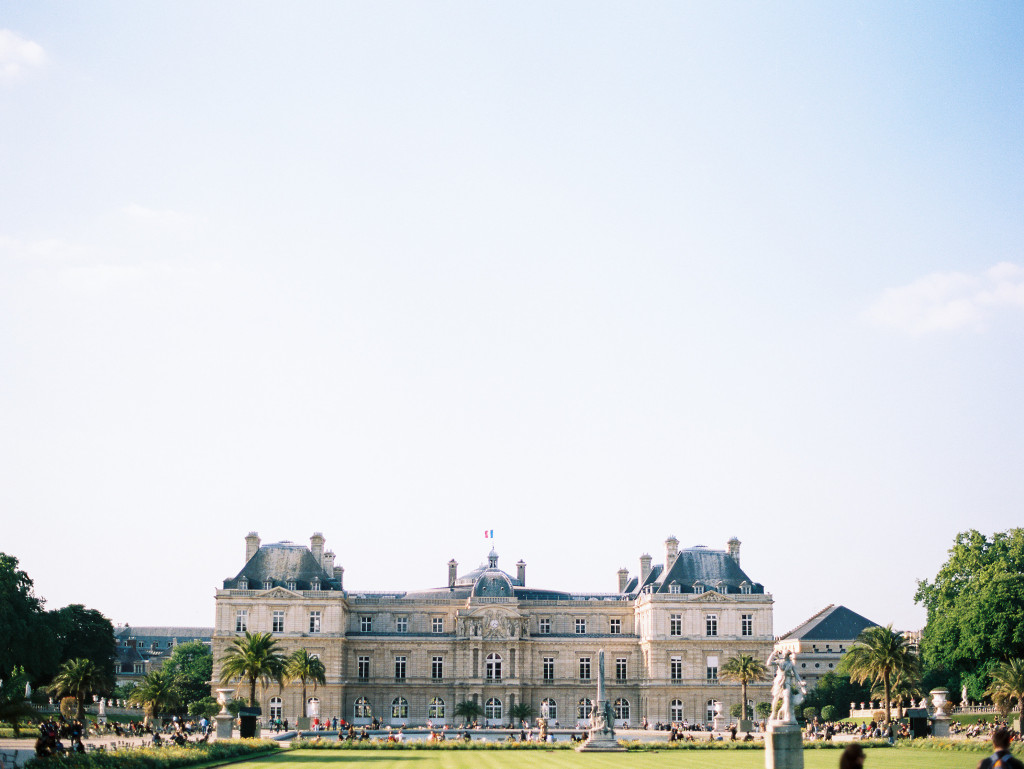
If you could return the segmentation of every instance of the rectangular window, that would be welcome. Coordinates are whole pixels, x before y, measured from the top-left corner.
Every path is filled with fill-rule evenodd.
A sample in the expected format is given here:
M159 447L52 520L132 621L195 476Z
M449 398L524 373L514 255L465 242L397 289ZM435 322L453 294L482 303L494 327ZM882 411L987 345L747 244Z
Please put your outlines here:
M670 677L672 681L682 681L682 656L672 656L670 659Z
M357 661L358 665L358 678L364 681L368 680L370 676L370 656L359 656Z
M284 628L285 612L282 610L275 610L272 614L272 632L277 633L284 632Z
M394 669L395 673L395 679L402 680L406 679L406 663L407 659L406 656L395 656L395 665Z
M431 666L431 676L433 680L443 680L443 656L433 656Z
M543 681L554 681L554 657L543 657Z
M311 611L309 615L309 633L317 633L321 632L321 611Z
M610 634L621 634L621 619L610 619L610 626L609 630Z
M360 632L370 632L372 628L372 616L360 616Z
M706 636L710 637L718 635L718 618L716 614L707 614L705 618L706 622Z
M591 657L581 657L579 660L579 679L585 681L589 681L591 677Z
M616 681L621 682L625 682L627 679L627 658L616 658L615 665L615 671Z
M718 656L708 656L706 663L706 677L708 682L717 683L718 679Z
M575 634L586 634L586 627L587 623L585 618L575 618Z
M670 636L674 636L677 637L682 635L682 614L672 614L670 617Z
M403 616L396 619L396 628L397 632L402 633L408 632L408 618Z
M551 620L548 618L543 618L539 620L539 633L544 634L551 634Z
M247 631L248 627L248 610L238 610L236 613L236 626L235 628L236 632L240 632Z
M432 620L432 633L444 633L444 619L441 617L433 617Z
M753 614L743 614L741 617L741 636L753 636Z

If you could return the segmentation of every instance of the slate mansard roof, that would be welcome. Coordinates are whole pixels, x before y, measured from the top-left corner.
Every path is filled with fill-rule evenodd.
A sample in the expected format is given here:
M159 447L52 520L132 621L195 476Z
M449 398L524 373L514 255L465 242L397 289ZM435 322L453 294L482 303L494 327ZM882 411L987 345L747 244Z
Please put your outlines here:
M677 593L691 593L713 591L724 594L748 592L754 594L764 594L764 586L760 583L753 582L740 566L736 559L728 551L710 549L702 545L680 550L670 567L661 564L653 566L649 575L640 585L637 577L628 580L624 593L649 592L659 594L673 592L672 585L678 585Z
M795 640L814 641L837 640L854 640L865 628L879 625L843 606L830 605L796 628L780 638L780 640Z
M263 590L268 582L273 586L287 587L289 582L294 582L296 590L313 590L314 580L319 582L317 589L326 591L342 589L341 584L318 563L307 546L288 542L280 542L261 546L233 579L225 579L224 589L242 589L240 584L244 579L249 589Z

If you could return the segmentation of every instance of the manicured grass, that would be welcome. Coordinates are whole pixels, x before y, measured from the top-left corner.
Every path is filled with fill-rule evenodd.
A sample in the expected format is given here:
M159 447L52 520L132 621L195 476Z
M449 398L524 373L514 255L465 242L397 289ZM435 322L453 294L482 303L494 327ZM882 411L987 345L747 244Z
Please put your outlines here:
M592 753L583 754L572 751L311 751L295 750L233 765L233 769L336 769L354 769L365 762L372 769L764 769L764 751L673 751L606 754ZM981 756L961 753L892 748L894 749L868 749L865 769L962 769L975 766ZM839 764L840 750L804 750L805 769L835 769Z

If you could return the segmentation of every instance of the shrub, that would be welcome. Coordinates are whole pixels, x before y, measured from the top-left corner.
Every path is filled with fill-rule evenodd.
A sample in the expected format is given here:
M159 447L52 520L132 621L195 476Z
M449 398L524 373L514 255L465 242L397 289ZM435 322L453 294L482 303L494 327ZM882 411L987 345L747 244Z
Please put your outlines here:
M40 759L34 758L24 763L24 769L173 769L275 750L280 746L274 740L225 740L211 743L194 743L184 746L168 746L126 749L110 751L99 750L89 753L72 753Z
M832 705L824 705L821 710L821 716L823 720L830 722L837 720L838 714L838 709Z
M740 718L742 715L742 704L736 703L730 707L730 716L734 718Z
M810 706L803 709L802 714L804 719L809 722L813 720L817 715L817 708Z
M758 717L763 719L768 717L771 713L771 704L766 702L760 702L755 707L755 711Z

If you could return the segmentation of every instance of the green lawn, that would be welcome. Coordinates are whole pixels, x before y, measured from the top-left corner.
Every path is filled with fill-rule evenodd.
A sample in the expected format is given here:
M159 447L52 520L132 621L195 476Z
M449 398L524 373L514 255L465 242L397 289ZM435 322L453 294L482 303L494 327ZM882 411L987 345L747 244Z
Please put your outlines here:
M764 769L764 751L666 751L655 753L583 754L570 751L364 751L295 750L232 765L232 769L329 769L333 763L340 769L354 769L359 763L371 769L676 769ZM867 751L866 769L972 769L984 754L882 748ZM841 750L805 750L804 755L805 769L834 769L838 766Z

